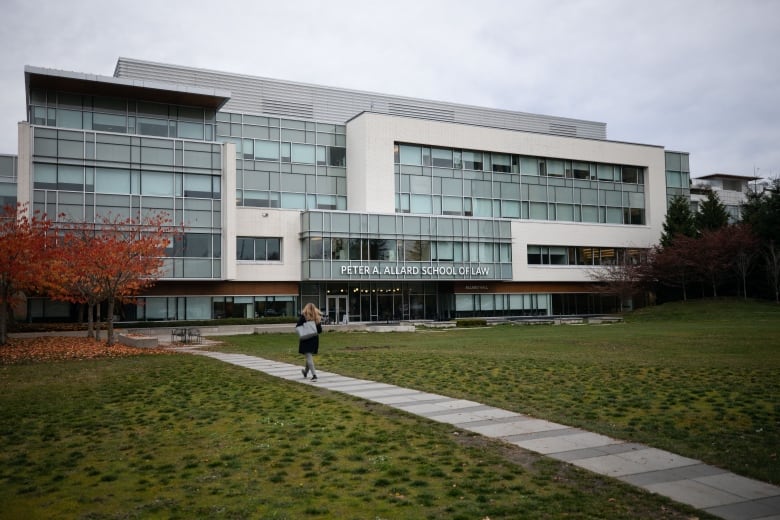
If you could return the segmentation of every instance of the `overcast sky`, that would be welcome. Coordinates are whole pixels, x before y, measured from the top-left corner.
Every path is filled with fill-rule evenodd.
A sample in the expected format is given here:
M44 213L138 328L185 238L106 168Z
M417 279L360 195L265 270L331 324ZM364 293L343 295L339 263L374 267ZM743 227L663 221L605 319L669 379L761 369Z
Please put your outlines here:
M691 153L692 176L723 173L780 177L780 0L411 0L376 1L368 0L138 0L117 2L109 0L0 0L0 153L17 153L17 122L25 119L24 65L111 76L119 56L180 65L391 94L605 122L608 139L654 145Z

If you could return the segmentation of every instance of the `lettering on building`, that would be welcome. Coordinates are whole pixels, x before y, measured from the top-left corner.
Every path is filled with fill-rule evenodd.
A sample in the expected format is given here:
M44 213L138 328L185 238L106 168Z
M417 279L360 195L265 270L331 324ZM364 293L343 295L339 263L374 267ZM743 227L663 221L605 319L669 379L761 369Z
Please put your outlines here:
M490 276L491 268L487 266L461 265L431 265L421 266L391 265L380 266L376 265L342 265L339 273L343 276L360 276L370 278L377 278L390 277L394 278L405 277L486 277Z

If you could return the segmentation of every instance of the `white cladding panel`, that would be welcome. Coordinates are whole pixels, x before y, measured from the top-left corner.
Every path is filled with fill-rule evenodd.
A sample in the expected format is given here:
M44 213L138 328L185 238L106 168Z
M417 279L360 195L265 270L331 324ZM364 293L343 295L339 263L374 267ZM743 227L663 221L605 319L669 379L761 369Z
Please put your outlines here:
M664 151L662 147L589 139L572 138L409 118L366 113L347 122L347 181L350 211L394 212L395 202L388 194L395 193L393 146L398 142L535 156L638 166L645 168L646 226L620 226L624 234L632 237L637 243L652 244L658 240L666 210L666 180ZM571 241L582 235L582 229L600 229L605 226L597 224L576 224L577 232L558 245L575 244ZM544 230L561 224L545 220L541 225Z
M295 210L285 210L265 208L256 208L238 207L235 212L236 232L233 239L238 236L249 237L261 237L282 238L281 260L264 262L236 261L235 252L231 260L236 263L237 281L301 281L301 260L302 254L299 236L300 228L300 212Z
M512 262L513 281L556 282L578 282L591 280L588 274L597 268L592 267L537 265L527 265L527 245L533 245L632 248L648 248L657 243L661 233L650 226L628 226L624 225L517 220L512 222Z

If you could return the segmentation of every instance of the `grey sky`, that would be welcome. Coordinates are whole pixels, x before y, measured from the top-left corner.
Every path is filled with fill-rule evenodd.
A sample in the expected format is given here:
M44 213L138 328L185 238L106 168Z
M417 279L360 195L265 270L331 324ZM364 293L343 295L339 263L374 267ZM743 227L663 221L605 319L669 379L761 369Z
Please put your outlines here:
M25 119L23 67L28 65L112 76L118 56L246 74L415 97L606 122L608 139L657 145L690 153L693 177L717 172L768 177L780 177L780 0L479 0L318 1L314 0L155 0L114 1L106 0L0 0L0 153L16 153L17 122Z

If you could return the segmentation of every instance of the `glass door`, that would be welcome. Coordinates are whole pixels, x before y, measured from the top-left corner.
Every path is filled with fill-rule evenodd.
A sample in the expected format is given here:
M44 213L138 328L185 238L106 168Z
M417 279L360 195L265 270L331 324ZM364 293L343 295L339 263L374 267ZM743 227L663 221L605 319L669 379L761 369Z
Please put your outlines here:
M327 305L326 312L329 319L329 323L336 324L346 323L345 318L347 315L348 310L347 303L347 295L341 295L333 296L329 295L327 298Z

